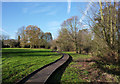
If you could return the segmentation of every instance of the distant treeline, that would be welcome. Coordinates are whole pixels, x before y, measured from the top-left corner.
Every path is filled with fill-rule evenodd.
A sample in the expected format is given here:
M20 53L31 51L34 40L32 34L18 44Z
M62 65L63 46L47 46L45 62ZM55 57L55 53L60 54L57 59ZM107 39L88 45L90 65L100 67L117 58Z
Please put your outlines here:
M17 33L17 38L18 36L17 40L13 39L9 39L9 36L7 36L3 35L2 38L2 46L3 48L8 47L12 48L16 47L23 48L50 48L50 43L52 39L52 34L49 32L45 32L47 33L42 32L42 30L36 26L30 25L26 27L24 27L24 26L20 28L19 29Z

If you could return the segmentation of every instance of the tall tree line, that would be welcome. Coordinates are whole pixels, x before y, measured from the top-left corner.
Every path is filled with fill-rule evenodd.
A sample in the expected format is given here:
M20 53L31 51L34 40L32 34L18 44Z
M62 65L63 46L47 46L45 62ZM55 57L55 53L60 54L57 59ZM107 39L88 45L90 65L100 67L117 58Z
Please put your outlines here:
M82 29L81 27L81 23L79 22L79 18L76 16L72 16L72 17L64 21L61 25L61 29L59 31L59 35L57 39L56 39L57 41L56 42L59 49L60 47L60 50L67 51L71 51L75 50L77 54L78 53L82 53L83 49L84 50L88 53L89 49L90 51L89 47L91 46L87 45L87 44L91 42L91 36L90 31L87 30L89 29Z
M26 27L24 27L24 26L19 29L17 33L17 35L18 35L20 39L20 43L21 47L30 46L30 48L36 48L34 47L39 48L41 47L39 46L43 46L46 47L47 46L48 48L48 41L49 43L52 39L52 34L49 32L46 33L42 32L42 30L36 26L30 25Z
M56 43L59 49L60 48L62 50L74 50L77 52L75 53L80 53L84 50L88 51L92 51L91 52L93 56L98 56L98 57L103 59L112 63L116 63L119 64L120 60L120 2L115 2L117 1L111 2L101 2L101 0L97 3L92 3L91 7L89 11L86 16L87 18L86 20L81 23L80 22L78 17L76 16L74 16L64 21L61 25L61 29L60 29L58 38L56 39ZM89 29L82 29L82 26L87 24Z
M91 9L91 13L90 11L88 15L85 15L89 18L88 23L89 27L90 27L94 34L94 42L97 44L96 47L94 46L96 50L95 52L94 50L95 55L102 58L103 59L108 60L106 61L111 61L112 63L116 62L118 64L120 60L119 51L119 40L120 42L119 37L120 33L119 29L119 25L120 21L119 14L120 6L119 8L120 3L113 1L115 2L101 2L101 0L98 2L100 3L93 3ZM92 14L92 16L89 15ZM93 8L98 8L96 9Z

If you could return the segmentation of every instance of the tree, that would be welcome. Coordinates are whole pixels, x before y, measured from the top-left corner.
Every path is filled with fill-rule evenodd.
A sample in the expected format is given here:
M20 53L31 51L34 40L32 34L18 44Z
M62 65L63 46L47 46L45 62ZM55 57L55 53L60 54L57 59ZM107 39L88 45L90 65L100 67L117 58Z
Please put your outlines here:
M0 39L2 44L3 49L5 46L4 41L7 40L9 40L9 36L7 35L0 35Z
M119 37L118 39L119 35L118 26L117 26L119 22L118 19L118 3L116 2L113 3L109 2L101 2L100 0L99 5L94 3L93 5L96 6L93 9L96 7L96 10L100 9L98 10L100 11L97 11L93 10L95 11L92 10L90 14L92 14L92 16L91 18L89 14L87 15L85 15L89 18L88 22L89 20L88 24L91 29L94 33L94 41L95 39L100 40L96 42L97 44L97 55L100 57L107 57L106 59L108 59L108 56L111 60L113 60L112 62L116 61L118 64L118 60L120 60L118 52L119 51L118 48L119 43L118 45L118 43L119 39L118 41Z
M120 65L120 2L118 2L118 18L117 22L118 24L117 23L118 31L117 30L118 33L118 60L117 61Z
M83 30L79 30L78 35L78 44L79 52L81 55L82 51L85 53L87 53L87 55L90 51L92 40L92 34L89 30L88 32L88 29L81 29ZM86 52L84 52L84 51L85 51Z
M36 26L30 25L26 27L21 27L18 31L17 33L18 37L18 43L20 40L20 45L23 47L29 47L30 45L30 48L40 48L42 46L43 47L44 46L46 48L50 47L49 43L52 39L52 34L49 32L46 33L42 32L42 30Z
M48 42L52 41L52 34L49 32L47 32L43 35L45 35L45 38L47 41Z
M61 28L61 30L59 30L59 35L57 39L56 40L56 45L57 43L58 50L63 51L69 51L74 50L74 46L72 41L70 39L66 32L67 32L69 31L65 28Z
M50 42L51 48L51 49L56 50L57 50L57 46L56 39L55 39Z
M61 26L62 29L66 29L66 34L71 42L73 42L75 47L76 53L78 53L78 34L80 25L79 20L77 16L74 16L64 21ZM66 40L67 40L67 39L66 38Z
M17 47L21 48L20 47L20 36L18 36L18 40Z
M21 47L25 47L25 46L27 43L27 39L25 29L24 25L23 27L19 28L17 34L17 36L20 37L20 44ZM19 38L18 38L18 39L19 39Z
M7 35L2 34L4 35L0 35L0 39L3 40L8 40L9 38L9 36Z
M66 20L62 23L61 28L59 31L59 35L56 42L58 46L59 49L64 51L68 51L75 50L77 54L78 53L80 53L81 55L82 51L85 51L85 53L88 53L90 49L90 45L89 45L91 42L92 35L91 35L90 31L89 31L86 29L84 29L80 30L81 25L79 21L77 16L74 16Z
M30 43L30 48L34 48L35 45L37 47L39 43L40 35L42 31L40 30L41 29L36 26L30 25L26 27L26 31L25 29L27 39Z
M9 43L10 48L13 48L18 46L18 44L17 40L11 39L10 38Z

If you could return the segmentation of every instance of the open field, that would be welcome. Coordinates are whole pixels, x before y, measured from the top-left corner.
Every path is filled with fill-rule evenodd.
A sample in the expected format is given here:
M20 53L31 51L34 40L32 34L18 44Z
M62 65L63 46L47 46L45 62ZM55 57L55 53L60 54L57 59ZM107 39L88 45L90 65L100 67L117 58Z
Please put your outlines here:
M114 71L113 71L116 66L115 65L111 65L113 66L102 64L104 63L99 63L101 61L97 61L99 64L99 66L98 65L95 61L91 61L92 59L93 58L89 55L76 54L75 52L63 52L61 53L66 53L70 55L72 58L72 63L71 61L69 65L69 63L60 68L54 73L52 79L51 77L50 82L60 82L64 83L69 82L75 83L76 82L120 82L120 76L119 74L120 66L117 66L118 68L118 73L117 73ZM4 48L2 52L3 53L2 60L2 67L3 73L2 75L3 79L3 83L8 82L14 83L19 80L23 77L28 75L28 74L41 67L56 60L61 57L61 55L57 53L53 52L52 53L50 49L28 49L22 48L24 49L14 48ZM100 65L106 68L107 65L108 68L104 70L99 67L100 66ZM112 70L112 71L111 73L110 70ZM116 73L113 73L114 72Z
M2 51L2 82L5 83L14 83L22 78L26 76L35 70L39 68L56 60L60 58L62 55L59 54L55 52L51 52L51 50L49 49L30 49L20 48L22 49L18 48L3 48Z

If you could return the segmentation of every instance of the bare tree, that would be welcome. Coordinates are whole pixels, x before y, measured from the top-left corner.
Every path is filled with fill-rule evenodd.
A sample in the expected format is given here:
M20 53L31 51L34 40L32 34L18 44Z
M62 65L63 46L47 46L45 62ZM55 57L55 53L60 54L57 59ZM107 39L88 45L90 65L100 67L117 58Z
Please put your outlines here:
M60 31L59 29L59 35L57 39L56 38L56 42L58 50L63 51L70 51L74 50L74 44L72 40L71 42L71 40L66 32L68 32L68 30L64 28L63 27Z
M88 18L87 17L88 23L87 23L91 29L94 33L95 36L94 37L98 39L99 37L100 41L99 39L97 47L99 55L101 54L101 56L107 56L111 57L111 60L113 60L113 57L116 61L117 63L119 59L120 61L118 54L118 40L119 42L118 38L119 40L118 36L119 37L118 33L119 35L118 30L118 26L117 26L119 21L118 20L118 8L119 10L118 5L120 5L116 2L103 2L99 1L99 3L93 3L92 6L94 6L94 7L93 9L93 7L91 7L91 11L86 15ZM95 7L97 9L96 10L94 9Z
M88 29L81 29L83 30L79 30L78 35L78 43L79 51L80 55L82 52L83 50L83 52L88 54L90 51L92 39L92 34L89 30L88 32Z
M67 37L68 35L69 40L73 42L75 47L76 53L78 53L78 40L77 42L78 38L78 34L80 25L79 22L79 18L76 16L74 16L66 20L62 23L61 28L68 30L66 32ZM66 40L67 40L67 39L66 38Z
M4 44L4 40L9 40L9 36L7 35L0 35L0 45L1 43L3 48L5 45Z
M19 27L17 34L18 37L20 37L20 43L21 47L25 47L26 43L27 45L27 40L26 36L25 27L24 26L20 28Z
M118 34L118 58L117 62L120 63L120 2L118 2L118 18L117 22L118 20L117 24L118 22L117 28L118 26L118 32L117 30Z
M4 35L0 35L0 39L3 40L8 40L9 38L9 36L7 35L2 34Z
M47 32L43 35L45 35L45 38L47 41L48 42L52 41L52 34L49 32Z

